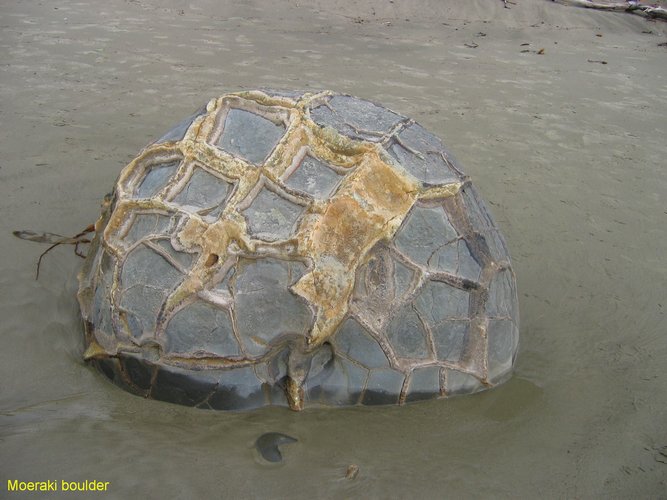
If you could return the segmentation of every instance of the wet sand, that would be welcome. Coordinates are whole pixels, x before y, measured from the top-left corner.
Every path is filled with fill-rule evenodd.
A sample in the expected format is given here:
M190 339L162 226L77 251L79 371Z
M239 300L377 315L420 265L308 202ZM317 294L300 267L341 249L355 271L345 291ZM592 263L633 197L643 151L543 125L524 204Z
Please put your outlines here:
M667 339L665 332L666 265L667 49L667 25L633 15L567 7L543 0L517 0L510 10L495 0L356 1L350 0L238 2L137 0L55 2L5 1L0 9L0 255L0 424L0 492L6 492L6 480L110 481L105 498L150 497L380 498L423 497L666 498L667 492ZM259 87L331 89L374 100L414 118L445 141L479 188L507 238L517 274L521 306L521 345L515 377L506 385L479 395L391 408L317 410L297 414L278 408L243 414L214 413L143 400L115 388L81 361L82 343L77 306L75 274L82 262L66 247L47 255L39 282L33 279L40 247L11 237L14 228L74 234L98 217L99 204L123 166L146 144L212 97L227 91ZM283 432L299 440L283 450L283 462L271 466L261 463L252 444L264 432ZM354 479L344 479L351 463L360 470Z

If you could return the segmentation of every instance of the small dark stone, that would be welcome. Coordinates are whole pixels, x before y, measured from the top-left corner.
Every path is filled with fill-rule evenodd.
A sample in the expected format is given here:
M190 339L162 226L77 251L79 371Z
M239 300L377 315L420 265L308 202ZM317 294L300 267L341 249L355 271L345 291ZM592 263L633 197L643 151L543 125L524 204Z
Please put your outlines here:
M262 435L255 441L255 447L266 461L274 463L281 462L283 458L279 446L298 442L297 439L282 433L270 432Z

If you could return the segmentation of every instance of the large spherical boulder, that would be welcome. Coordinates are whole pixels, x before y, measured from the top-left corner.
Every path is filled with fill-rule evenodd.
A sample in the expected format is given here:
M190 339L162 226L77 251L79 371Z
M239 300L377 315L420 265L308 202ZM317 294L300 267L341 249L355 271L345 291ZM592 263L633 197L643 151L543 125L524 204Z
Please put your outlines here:
M239 410L267 405L286 405L296 410L308 405L399 404L415 400L475 392L495 385L509 378L518 347L518 313L515 280L505 242L475 189L440 141L414 121L368 101L330 92L315 93L251 91L229 94L215 99L146 148L123 170L96 226L96 235L80 278L79 300L85 324L86 358L117 384L143 396L206 408Z

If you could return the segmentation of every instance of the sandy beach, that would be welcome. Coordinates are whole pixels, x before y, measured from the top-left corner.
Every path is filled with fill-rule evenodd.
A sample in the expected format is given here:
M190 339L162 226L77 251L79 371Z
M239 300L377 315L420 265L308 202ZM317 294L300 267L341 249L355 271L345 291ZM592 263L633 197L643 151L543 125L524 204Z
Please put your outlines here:
M667 337L665 333L667 217L667 23L628 13L612 13L561 5L547 0L513 0L506 9L502 0L278 0L273 2L194 0L6 1L0 8L0 251L0 496L5 496L10 480L108 483L103 498L414 498L667 498ZM218 413L144 400L117 389L82 361L82 330L76 299L76 274L82 262L67 246L45 256L39 281L34 280L36 260L45 248L12 237L15 228L74 235L97 218L101 201L124 166L146 145L212 97L229 91L258 88L332 89L375 101L414 119L445 141L485 198L508 242L518 280L521 314L520 351L514 377L507 384L482 394L397 407L314 410L298 414L274 407L250 413ZM270 430L296 437L279 465L264 465L253 448L254 439ZM352 463L359 471L353 480L344 477Z

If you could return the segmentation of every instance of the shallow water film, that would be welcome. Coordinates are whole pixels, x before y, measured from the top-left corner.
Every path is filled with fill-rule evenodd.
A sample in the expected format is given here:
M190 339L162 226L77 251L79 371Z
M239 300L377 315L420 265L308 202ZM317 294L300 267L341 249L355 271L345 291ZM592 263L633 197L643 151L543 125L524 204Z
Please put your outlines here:
M667 497L667 336L665 332L666 246L667 61L667 25L630 14L577 9L539 0L520 0L505 9L501 0L390 1L236 2L153 0L94 2L5 2L0 9L0 118L0 254L0 497L20 481L54 481L53 497L70 495L62 484L91 487L108 482L104 498L143 496L158 498L388 498ZM27 229L73 235L98 218L101 203L123 166L145 146L214 95L260 87L295 89L331 89L375 101L416 120L444 141L474 182L506 238L517 277L521 312L521 338L515 374L506 384L477 395L378 408L312 409L297 413L279 407L241 413L207 411L143 399L120 390L83 362L83 330L75 296L81 260L65 245L45 256L39 281L34 280L36 260L45 247L13 238L12 229ZM269 432L298 440L280 447L280 461L267 460L256 440Z

